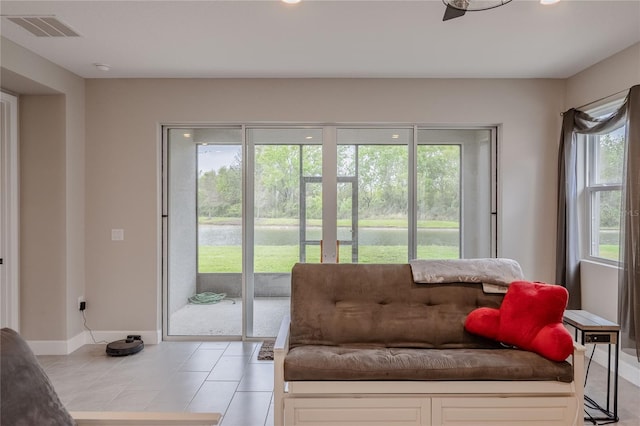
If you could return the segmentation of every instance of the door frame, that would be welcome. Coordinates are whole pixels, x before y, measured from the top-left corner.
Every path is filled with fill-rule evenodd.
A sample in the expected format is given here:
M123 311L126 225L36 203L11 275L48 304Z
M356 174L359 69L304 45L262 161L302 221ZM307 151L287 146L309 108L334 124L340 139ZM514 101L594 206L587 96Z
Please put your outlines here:
M1 185L0 206L0 257L2 261L0 268L1 293L0 314L1 327L9 327L17 331L20 330L19 246L19 155L18 132L18 97L2 92L1 97L2 131L0 149L0 181Z
M243 308L241 336L233 336L232 340L260 340L260 337L253 337L253 299L254 215L254 202L255 144L247 136L248 129L289 128L293 129L310 128L322 128L322 172L321 183L323 187L322 196L323 213L322 218L322 240L325 242L321 257L323 263L334 263L338 260L337 244L337 184L351 180L338 177L338 140L337 130L346 128L365 129L411 129L413 139L407 144L409 173L408 188L408 226L410 230L418 228L415 208L417 201L416 191L417 147L424 144L418 141L418 131L425 129L432 130L489 130L491 143L489 168L491 176L491 199L490 248L491 256L495 257L498 251L497 240L498 229L497 211L498 175L497 160L498 128L494 126L448 126L444 127L419 124L370 123L366 124L288 123L249 123L214 123L206 124L162 123L161 128L161 138L162 154L161 158L162 200L161 204L162 238L162 294L163 340L192 340L194 336L184 336L168 335L168 310L167 306L168 286L167 266L168 246L166 235L168 212L167 188L168 138L169 129L179 127L198 128L221 127L237 127L241 129L242 141L242 226L243 232L242 265L242 301ZM416 243L415 232L411 231L408 233L409 257L416 258ZM220 340L213 336L198 336L198 340ZM357 239L357 219L352 224ZM357 177L353 188L357 193ZM461 220L461 234L464 222Z

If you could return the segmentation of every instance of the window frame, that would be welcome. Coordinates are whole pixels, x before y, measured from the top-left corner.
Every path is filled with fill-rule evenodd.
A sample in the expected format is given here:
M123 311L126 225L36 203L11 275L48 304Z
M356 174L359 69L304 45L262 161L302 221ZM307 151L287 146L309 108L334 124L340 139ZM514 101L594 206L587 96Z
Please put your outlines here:
M595 195L616 191L622 191L622 182L616 183L597 183L599 161L599 142L600 134L582 134L579 139L583 142L578 145L583 148L582 161L578 158L584 172L582 186L584 197L582 204L578 199L579 207L584 218L584 224L581 228L581 239L582 259L598 263L619 267L620 263L619 259L611 259L593 254L595 249L599 249L599 232L593 232L599 230L600 218L600 209L594 210L594 201ZM621 98L586 111L590 115L596 117L606 116L616 110L625 99Z

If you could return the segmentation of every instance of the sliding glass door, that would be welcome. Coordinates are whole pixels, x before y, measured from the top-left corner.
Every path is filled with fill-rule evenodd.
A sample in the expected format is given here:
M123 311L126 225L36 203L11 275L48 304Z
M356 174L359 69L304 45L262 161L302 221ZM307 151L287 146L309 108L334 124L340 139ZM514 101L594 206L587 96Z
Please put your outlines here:
M296 262L319 262L322 212L322 129L306 128L248 128L246 134L252 190L247 192L248 212L245 267L246 277L246 335L254 337L274 336L284 315L289 312L290 272Z
M166 315L165 334L169 336L240 336L242 332L242 232L243 188L242 133L241 128L172 128L167 131L165 145L164 236L166 249L165 256L165 309Z
M339 261L358 263L404 263L408 261L409 239L409 149L412 145L413 129L399 128L338 128L337 132L338 156L338 228L341 248L347 244L351 247L348 254L343 248L342 252L349 255L341 256ZM351 234L349 239L349 227Z
M164 132L163 209L165 337L198 336L250 338L275 336L283 316L289 311L290 273L295 262L402 263L415 258L495 257L496 212L495 129L435 129L416 126L288 126L240 125L201 128L167 127Z
M416 168L416 258L482 258L495 256L496 209L495 131L491 129L417 129Z

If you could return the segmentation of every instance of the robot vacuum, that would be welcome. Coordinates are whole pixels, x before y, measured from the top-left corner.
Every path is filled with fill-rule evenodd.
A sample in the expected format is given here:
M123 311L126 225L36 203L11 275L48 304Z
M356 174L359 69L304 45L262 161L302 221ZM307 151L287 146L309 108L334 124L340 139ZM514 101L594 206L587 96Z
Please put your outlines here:
M107 355L112 356L125 356L135 354L141 351L144 347L144 343L141 339L141 335L129 335L126 339L118 340L107 344L106 351Z

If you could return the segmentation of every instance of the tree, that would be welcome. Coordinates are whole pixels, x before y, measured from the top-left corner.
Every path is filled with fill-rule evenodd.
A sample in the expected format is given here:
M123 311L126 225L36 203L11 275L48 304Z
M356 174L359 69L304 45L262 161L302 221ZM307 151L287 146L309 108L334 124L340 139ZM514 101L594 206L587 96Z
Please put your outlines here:
M407 146L401 145L389 145L385 146L375 145L363 145L358 147L358 186L359 184L360 217L392 217L401 216L406 217L407 211L408 187L408 153Z
M407 216L409 171L407 145L339 145L339 176L353 176L357 173L359 212L360 218L390 218ZM254 186L256 217L273 218L299 218L300 176L322 176L322 147L318 145L256 145L255 150L255 177ZM460 203L460 147L456 145L421 145L418 150L417 173L418 207L419 219L459 221ZM199 214L208 217L240 217L242 193L241 188L242 171L241 160L238 156L231 165L203 173L199 177ZM311 183L305 189L306 217L316 219L322 218L322 197L321 184ZM352 193L351 185L341 184L338 189L338 217L343 219L351 217ZM609 142L611 154L620 149L617 143Z
M216 190L216 172L212 170L201 174L198 180L198 216L205 216L209 218L213 217L215 214L216 205L218 204L219 196Z
M597 170L597 183L609 183L618 184L622 183L625 140L624 135L613 133L599 136L597 147L599 151L597 157L598 161ZM600 192L599 196L600 216L600 226L603 228L620 228L621 193L618 189L613 191Z
M296 145L260 145L255 147L255 197L256 209L260 211L260 217L297 217L299 204L300 147Z
M599 168L599 182L614 183L620 183L622 180L623 163L625 140L624 135L612 136L612 134L601 135L599 139Z
M209 217L240 217L242 204L242 179L241 160L237 155L234 161L230 166L222 166L218 171L212 170L200 174L198 181L198 215Z
M418 150L417 173L418 205L419 219L458 221L460 208L460 147L456 145L421 145Z

